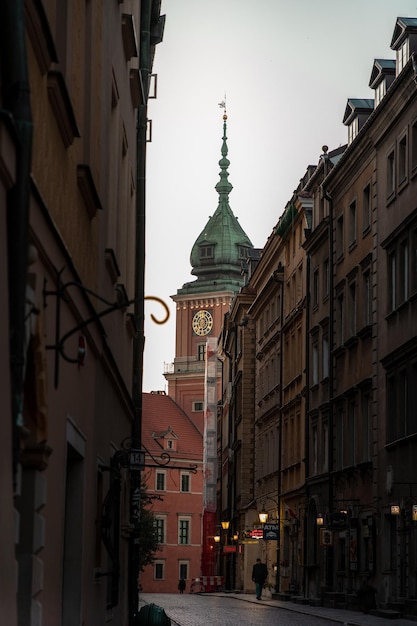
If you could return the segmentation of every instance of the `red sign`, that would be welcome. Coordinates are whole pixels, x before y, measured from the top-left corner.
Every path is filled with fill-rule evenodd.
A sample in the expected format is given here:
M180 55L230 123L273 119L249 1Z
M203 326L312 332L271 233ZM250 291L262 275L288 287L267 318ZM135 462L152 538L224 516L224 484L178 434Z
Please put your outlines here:
M224 545L223 548L223 553L231 553L236 552L236 546L232 545Z
M263 538L263 529L253 529L250 534L252 538Z

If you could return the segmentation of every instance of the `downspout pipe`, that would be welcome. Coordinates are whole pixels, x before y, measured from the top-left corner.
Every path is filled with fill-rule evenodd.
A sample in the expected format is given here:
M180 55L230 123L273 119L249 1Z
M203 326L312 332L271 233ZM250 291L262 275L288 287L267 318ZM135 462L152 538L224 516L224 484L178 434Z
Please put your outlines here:
M137 110L136 146L137 152L136 190L135 275L135 297L134 316L136 328L136 333L133 350L133 370L132 391L134 410L131 433L133 446L140 450L142 445L142 400L143 378L143 359L145 339L144 332L145 259L145 255L146 161L147 106L151 66L151 20L152 0L143 0L140 4L140 17L139 68L142 90L141 102ZM140 571L139 544L140 506L135 510L134 501L140 499L141 477L141 470L131 470L131 520L133 528L133 533L130 540L129 559L129 626L133 626L138 620L139 600L138 579Z
M10 354L12 431L13 433L13 463L15 476L18 451L18 432L23 420L23 393L25 326L25 309L28 253L30 185L33 125L31 112L29 79L25 38L24 13L24 0L3 0L0 4L0 57L3 61L1 65L1 105L4 112L9 115L15 127L17 136L16 169L16 184L9 192L7 199L7 220L9 304Z
M330 514L333 509L333 472L334 452L333 448L334 426L334 357L333 359L334 346L334 256L333 199L327 192L323 184L322 186L323 197L329 204L329 292L330 296L329 319L329 435L328 458L328 509ZM327 579L326 583L328 587L333 588L333 547L327 547L328 555Z

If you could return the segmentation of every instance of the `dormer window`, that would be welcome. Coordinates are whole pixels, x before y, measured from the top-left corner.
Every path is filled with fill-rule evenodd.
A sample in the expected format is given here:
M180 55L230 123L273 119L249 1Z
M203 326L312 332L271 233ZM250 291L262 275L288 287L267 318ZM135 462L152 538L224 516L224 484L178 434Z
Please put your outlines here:
M168 441L167 439L167 449L171 449L172 451L173 447L173 441L169 439Z
M352 121L348 127L348 143L351 144L353 140L354 140L358 133L358 119L357 117L352 120Z
M209 259L213 259L214 257L214 249L213 245L201 245L199 249L199 253L201 261L202 260Z
M394 80L396 72L396 61L393 59L375 59L372 70L369 84L370 88L374 90L375 96L375 101L374 106L377 107L385 95L388 89Z
M409 58L409 42L408 38L407 38L400 47L397 51L397 74L399 74L402 70L406 64Z
M350 145L357 135L365 123L372 112L374 107L374 99L355 99L349 98L347 104L343 120L344 125L348 127L348 144Z
M417 52L417 18L408 18L398 17L396 23L390 47L396 52L396 73L397 77L404 68L413 52Z
M249 256L249 250L247 247L243 246L239 246L239 259L244 260L246 260Z
M376 87L375 92L375 106L378 106L384 96L385 96L386 92L386 85L385 81L381 81L379 85Z

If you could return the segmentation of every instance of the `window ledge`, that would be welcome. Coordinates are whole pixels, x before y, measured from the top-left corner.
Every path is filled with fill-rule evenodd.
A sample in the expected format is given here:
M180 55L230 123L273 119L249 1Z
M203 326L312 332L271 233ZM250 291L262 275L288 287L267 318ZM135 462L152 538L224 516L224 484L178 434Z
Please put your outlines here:
M333 354L335 357L339 356L345 352L345 348L346 349L344 344L340 344L340 345L335 348L334 347Z
M79 164L77 167L77 182L89 215L91 219L95 216L98 210L103 208L101 204L91 171L90 167L85 164Z
M372 334L372 325L370 324L368 324L364 326L357 332L358 337L362 339L364 339Z
M28 35L32 44L33 49L42 75L46 74L53 62L57 63L58 60L53 38L49 27L48 20L43 7L43 3L39 2L25 2L25 15Z
M106 248L105 253L105 263L106 267L111 279L113 285L115 284L120 275L120 272L114 250L111 248Z
M72 145L75 137L81 136L77 126L75 117L70 98L66 86L64 78L61 72L52 69L48 74L47 82L48 96L63 141L66 148Z
M349 349L353 348L358 342L358 336L356 335L352 335L350 338L345 341L345 347Z

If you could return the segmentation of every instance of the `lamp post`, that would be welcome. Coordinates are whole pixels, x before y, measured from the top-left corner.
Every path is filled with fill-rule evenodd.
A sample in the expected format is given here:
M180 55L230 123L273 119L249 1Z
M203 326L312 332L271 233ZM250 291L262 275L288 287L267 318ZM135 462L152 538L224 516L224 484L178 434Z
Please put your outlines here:
M276 582L275 586L276 590L276 593L279 593L280 587L280 541L281 537L280 520L280 498L277 502L273 497L267 496L264 498L272 501L277 507L277 524L278 528L277 545L277 553L276 560L277 558L276 569ZM269 516L268 512L265 510L265 506L263 503L262 509L258 514L259 520L263 527L267 523Z
M230 554L226 552L226 548L221 552L223 552L222 565L223 563L224 567L221 573L224 574L224 580L225 588L229 590L230 588ZM230 521L224 519L221 523L222 530L224 531L224 540L223 538L224 544L222 545L228 546L228 530L230 525Z

